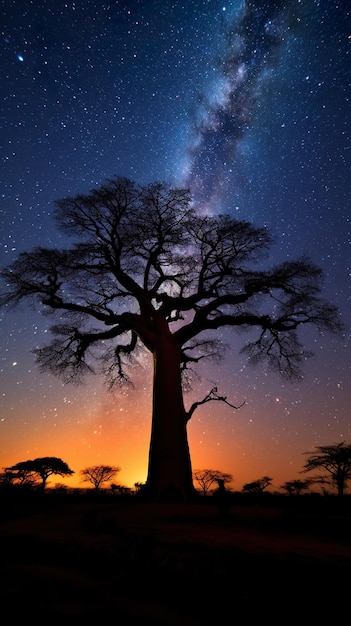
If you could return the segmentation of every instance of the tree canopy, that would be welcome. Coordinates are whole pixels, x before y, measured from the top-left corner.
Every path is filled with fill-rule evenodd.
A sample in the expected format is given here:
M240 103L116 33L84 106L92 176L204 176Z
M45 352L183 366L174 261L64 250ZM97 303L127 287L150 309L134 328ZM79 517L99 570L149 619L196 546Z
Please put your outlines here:
M264 492L271 484L273 479L271 477L265 476L260 479L244 484L242 488L243 492L260 494Z
M285 490L290 496L296 495L297 496L301 494L304 491L308 490L309 488L313 482L309 480L305 480L295 479L296 480L287 481L281 485L281 489Z
M48 478L52 475L69 476L75 473L69 468L68 464L57 457L40 457L33 460L28 460L20 462L6 469L7 472L11 472L13 480L18 482L21 484L35 481L41 478L41 486L44 491L46 487Z
M303 453L308 456L302 471L304 473L319 470L321 470L322 474L314 477L314 482L323 484L327 482L333 485L336 489L339 496L343 496L347 483L351 478L351 444L347 444L343 441L334 445L316 446L315 451Z
M301 327L310 326L320 331L338 332L342 328L337 309L321 297L322 271L307 257L283 262L271 267L265 264L273 241L266 228L256 227L249 222L232 218L229 214L203 215L194 209L190 192L158 182L143 186L123 177L115 177L86 194L57 201L54 215L59 228L74 239L71 247L66 249L37 247L31 252L24 252L8 267L1 272L4 285L0 298L0 306L17 306L23 299L52 318L51 343L34 349L39 366L68 382L81 382L87 373L101 372L110 388L131 383L131 366L136 364L141 350L149 351L153 357L153 408L148 473L146 486L152 497L160 498L166 493L185 498L194 492L186 426L196 407L210 400L227 400L215 391L186 410L183 397L184 385L189 384L191 369L206 357L221 357L223 348L219 331L225 328L250 332L242 350L253 365L265 360L274 370L289 378L301 376L301 367L310 351L304 348L298 332Z
M97 465L85 468L80 471L80 475L83 477L83 482L90 482L94 487L97 492L105 482L111 481L119 472L121 468L116 466L104 465Z
M218 486L218 481L222 481L224 485L229 483L233 480L233 476L230 474L222 472L218 470L206 469L198 469L193 471L193 476L194 480L198 483L201 491L204 496L206 496L212 487L216 482Z

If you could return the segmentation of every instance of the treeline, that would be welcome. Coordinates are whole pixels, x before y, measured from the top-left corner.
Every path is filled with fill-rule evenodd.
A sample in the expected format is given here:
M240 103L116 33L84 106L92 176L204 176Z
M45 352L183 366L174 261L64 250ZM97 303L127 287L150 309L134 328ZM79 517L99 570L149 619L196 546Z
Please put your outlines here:
M297 478L287 481L280 486L280 492L292 496L297 496L310 491L311 487L318 485L324 494L335 493L340 497L344 495L351 477L351 445L344 441L337 444L326 446L317 446L313 452L305 452L306 460L301 473L310 475L304 479ZM10 467L4 468L0 475L0 486L11 488L24 488L45 491L50 477L55 476L67 477L75 473L63 460L57 457L41 457L31 460L21 461ZM115 482L115 478L122 469L118 466L106 465L102 464L83 468L79 473L83 482L89 483L96 493L108 487L115 494L120 495L143 494L144 483L136 482L133 489ZM234 493L230 486L234 480L233 475L210 469L198 469L193 471L193 479L198 493L203 496L214 495L219 496ZM273 478L269 476L264 476L254 481L244 484L242 488L242 493L255 494L271 493ZM54 489L63 491L67 489L66 485L58 483Z

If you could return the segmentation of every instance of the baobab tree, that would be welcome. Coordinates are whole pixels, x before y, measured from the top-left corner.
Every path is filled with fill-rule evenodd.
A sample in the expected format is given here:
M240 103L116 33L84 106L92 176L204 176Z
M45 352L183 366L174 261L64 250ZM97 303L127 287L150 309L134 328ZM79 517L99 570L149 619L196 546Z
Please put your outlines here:
M342 328L336 308L320 298L322 271L307 257L264 268L263 261L273 242L266 229L227 215L202 215L194 210L190 190L173 188L162 182L141 186L126 178L116 177L87 193L57 201L54 216L60 229L75 239L67 249L37 247L32 251L23 253L1 273L5 285L0 301L3 306L17 305L25 299L57 322L51 326L52 342L34 350L40 367L68 381L80 382L85 374L102 371L110 388L131 382L129 368L142 348L153 356L153 399L148 471L144 494L153 499L159 499L170 493L182 499L189 499L195 495L186 427L193 411L186 411L183 394L190 369L206 357L221 356L220 331L226 328L251 331L243 350L249 362L256 363L265 360L284 377L299 377L301 364L310 353L304 350L298 335L299 328L307 325L322 331L337 332Z

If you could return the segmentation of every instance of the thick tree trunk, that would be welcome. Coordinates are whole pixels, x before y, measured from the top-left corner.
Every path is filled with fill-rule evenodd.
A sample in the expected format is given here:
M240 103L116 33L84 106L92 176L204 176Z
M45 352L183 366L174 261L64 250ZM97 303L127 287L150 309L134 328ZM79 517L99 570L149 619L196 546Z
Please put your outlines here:
M194 499L197 493L193 485L191 462L187 434L187 422L181 382L181 351L165 323L159 330L154 351L153 408L152 415L152 425L149 458L148 475L144 493L148 499L159 501L188 501Z

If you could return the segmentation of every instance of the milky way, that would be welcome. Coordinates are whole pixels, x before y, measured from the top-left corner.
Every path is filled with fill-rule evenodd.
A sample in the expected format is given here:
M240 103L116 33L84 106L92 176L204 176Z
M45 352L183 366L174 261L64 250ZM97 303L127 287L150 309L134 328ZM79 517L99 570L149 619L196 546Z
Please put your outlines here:
M260 99L262 82L269 79L270 70L279 62L279 50L292 35L288 26L286 3L274 2L268 4L260 2L243 3L239 17L229 24L223 24L223 49L222 56L215 60L217 73L211 94L199 97L200 103L195 112L194 128L192 140L189 150L189 171L186 181L201 205L217 206L223 192L223 186L228 186L232 180L230 174L237 155L236 151L237 145L248 130Z

